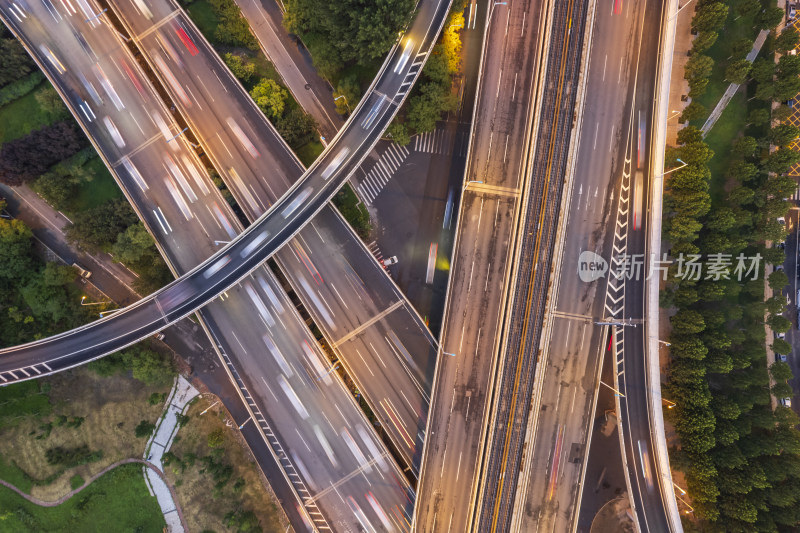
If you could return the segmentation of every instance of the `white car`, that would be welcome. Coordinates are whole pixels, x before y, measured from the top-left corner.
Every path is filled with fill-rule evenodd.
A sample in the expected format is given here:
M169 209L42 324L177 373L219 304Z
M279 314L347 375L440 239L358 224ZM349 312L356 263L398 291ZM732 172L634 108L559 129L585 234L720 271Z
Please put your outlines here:
M789 398L788 397L780 400L780 404L786 407L791 407L791 398Z

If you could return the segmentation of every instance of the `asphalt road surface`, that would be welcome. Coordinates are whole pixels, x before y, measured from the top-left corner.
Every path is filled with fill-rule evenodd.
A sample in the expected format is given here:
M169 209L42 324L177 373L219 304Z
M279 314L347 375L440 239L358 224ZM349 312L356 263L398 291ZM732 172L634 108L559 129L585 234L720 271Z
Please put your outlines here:
M325 207L313 222L275 256L285 275L369 403L407 465L417 473L436 352L435 341L420 318L367 250L358 246L359 240L348 225L336 220L331 207ZM149 4L149 14L137 11L134 3L119 3L114 6L163 80L178 79L178 85L164 84L172 97L250 220L254 220L302 175L304 168L241 86L229 73L216 54L177 6L169 2L152 0ZM210 68L217 73L224 90L207 90L201 74ZM344 243L350 243L349 254L343 255ZM321 230L330 235L323 239Z
M478 488L479 442L483 434L496 341L500 334L500 316L510 244L522 179L521 175L533 106L535 73L539 65L535 52L541 45L542 2L528 1L499 5L491 3L487 6L488 25L481 66L471 143L462 196L442 333L443 357L437 369L415 520L416 531L469 531L475 492Z
M409 488L372 434L364 429L368 424L342 385L328 376L321 376L319 384L314 378L325 371L325 360L313 339L268 269L262 267L255 276L231 290L229 295L207 307L202 313L212 332L233 331L232 325L224 322L233 316L237 326L251 332L266 331L265 321L273 318L286 327L272 334L272 345L262 337L241 339L215 335L220 350L227 354L238 351L243 358L234 364L227 360L232 373L238 374L237 367L246 369L247 380L236 381L265 437L298 491L312 489L316 499L306 505L312 513L319 507L326 511L316 519L324 523L328 520L344 529L355 526L354 508L364 508L362 521L381 522L381 505L403 524L404 507L409 505ZM184 173L195 175L193 185L184 182L180 187L189 200L176 195L177 187L168 177L160 181L157 177L167 175L180 182L179 176L164 159L165 169L142 170L121 174L123 190L130 193L142 192L142 198L134 204L142 213L151 207L153 198L176 200L171 211L164 203L164 217L156 220L164 227L174 229L168 220L173 216L182 216L199 224L175 224L174 233L181 232L181 242L192 242L193 246L181 246L163 236L160 241L170 261L178 271L187 270L214 251L213 239L226 239L224 220L236 230L240 229L236 219L200 167L184 144L160 145L170 142L160 133L156 120L136 122L136 111L145 99L159 109L155 95L143 81L132 60L128 56L128 69L110 70L126 61L125 51L105 26L99 25L82 36L91 53L102 50L98 62L110 62L105 71L113 74L98 77L108 94L108 100L97 105L97 111L112 107L124 118L115 115L114 123L122 123L127 112L136 126L142 123L153 132L148 141L131 150L143 159L160 165L159 151L169 154L175 148L171 158L180 162ZM79 44L75 26L64 23L70 13L58 13L62 19L55 17L46 37L32 21L45 20L32 14L29 30L55 54L62 49L76 49ZM114 148L132 147L137 133L131 128L118 128L111 147L100 137L97 144L109 160ZM60 65L65 72L92 72L79 64L88 53L66 56ZM281 365L280 348L303 352L305 359L294 368ZM269 379L251 395L247 386L259 377ZM276 389L287 399L277 405L273 402ZM271 405L269 415L261 414L257 405ZM296 451L280 456L281 443ZM346 427L353 431L351 438L340 438ZM334 482L337 490L324 492L324 486ZM212 233L203 238L199 229L212 228ZM392 483L380 485L387 474L393 479ZM65 42L54 43L49 39L64 36ZM297 415L308 422L298 425ZM166 110L160 109L161 117L168 117ZM369 461L375 461L381 468L370 466ZM338 498L336 494L348 496L348 501ZM118 48L109 52L109 42ZM370 485L369 474L377 478ZM272 357L263 357L264 352L271 352ZM166 127L177 129L171 121Z
M583 2L554 3L550 43L547 53L547 66L540 108L540 118L536 131L538 140L530 170L526 207L523 214L520 237L515 252L515 274L509 289L509 314L504 324L505 337L500 348L500 378L497 382L491 424L485 453L484 488L479 504L478 528L482 531L507 531L512 523L520 467L525 446L525 436L534 388L534 381L552 269L555 243L577 102L577 89L582 62L582 51L588 8Z
M517 508L513 530L557 531L570 529L577 518L588 442L591 435L593 404L597 393L600 358L609 341L607 329L594 324L605 316L606 287L605 278L589 283L581 281L578 274L580 253L589 249L610 261L617 221L627 222L629 217L618 217L619 202L624 175L630 176L633 167L625 165L625 158L639 160L638 136L641 116L644 132L652 123L649 107L655 84L659 15L657 6L628 2L616 9L601 5L596 9L587 73L586 98L582 119L573 184L568 204L561 272L556 287L551 339L543 354L544 367L538 379L541 385L540 398L529 426L527 449L532 450L526 457L523 476L519 484ZM646 208L643 204L630 209L629 235L634 239L645 239L644 229L638 225L634 230L633 216L639 212L639 223ZM630 197L648 198L644 189L641 194ZM605 416L601 409L595 416Z

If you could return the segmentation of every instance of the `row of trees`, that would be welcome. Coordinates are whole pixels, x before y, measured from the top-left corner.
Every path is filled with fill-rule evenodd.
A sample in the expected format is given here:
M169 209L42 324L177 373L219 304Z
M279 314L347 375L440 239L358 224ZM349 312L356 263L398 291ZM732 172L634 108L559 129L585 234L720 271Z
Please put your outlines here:
M800 434L795 427L800 421L790 408L771 409L771 394L780 398L791 395L789 366L779 361L767 369L765 321L778 333L792 326L781 314L786 306L781 294L764 302L764 264L758 265L755 278L689 279L673 269L662 303L677 308L672 320L669 379L665 391L677 406L668 412L680 439L680 449L671 451L672 464L683 471L701 530L724 532L777 531L798 525L800 517ZM770 153L770 145L786 145L797 136L797 129L784 124L768 129L769 111L758 109L767 113L751 113L750 135L739 138L722 157L731 156L725 175L713 176L707 164L714 155L697 129L689 125L678 134L679 149L668 154L668 160L681 159L688 165L672 174L666 186L664 229L673 254L725 254L728 258L761 256L766 263L777 264L784 262L783 250L766 246L766 242L784 240L785 228L776 220L786 212L786 200L796 188L795 181L782 175L798 160L798 155L784 146ZM710 2L701 2L693 25L701 31L720 26L708 12L721 13L719 5L709 11ZM711 182L726 183L727 196L713 201L708 189ZM767 283L778 291L788 282L785 273L773 273ZM758 17L766 24L772 6L758 4ZM790 346L776 338L772 346L778 353L788 353ZM753 2L740 1L734 9L752 9ZM704 87L697 77L693 86ZM776 383L771 389L770 374ZM686 524L687 531L697 524Z
M459 72L461 64L461 45L460 32L464 25L463 11L466 3L462 0L454 3L442 34L427 61L420 78L398 116L389 127L387 133L397 143L403 145L408 144L411 134L433 131L442 114L456 110L458 103L458 96L453 91L453 77Z
M690 87L688 95L694 100L683 110L681 121L691 121L705 115L707 110L697 101L706 91L715 61L705 53L716 43L729 15L729 6L716 0L698 0L691 28L697 35L693 42L689 59L685 67L685 75ZM729 50L730 54L724 62L725 81L740 84L745 82L752 70L755 77L756 71L770 77L775 67L771 60L763 59L751 64L746 58L753 46L753 39L743 38L730 43ZM760 0L740 0L732 3L733 17L753 19L758 29L773 29L782 19L784 11L772 5L764 6ZM789 50L796 45L798 37L797 31L790 27L774 40L774 46L781 51ZM794 95L789 87L783 87L776 92L783 94L790 94L786 99ZM781 83L786 84L789 78L788 71L786 77L781 77ZM767 100L773 95L766 95Z

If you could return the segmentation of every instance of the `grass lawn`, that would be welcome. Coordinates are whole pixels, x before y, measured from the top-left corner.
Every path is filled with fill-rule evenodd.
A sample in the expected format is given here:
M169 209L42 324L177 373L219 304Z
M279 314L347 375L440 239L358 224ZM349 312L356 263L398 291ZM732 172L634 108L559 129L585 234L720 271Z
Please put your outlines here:
M20 98L9 103L0 109L0 144L19 138L38 128L51 122L50 116L43 112L35 98L36 94L47 87L47 83L41 83L37 89Z
M104 203L109 200L123 197L123 193L112 176L99 157L93 157L86 163L85 168L94 176L91 181L82 183L70 207L70 211L76 212L96 207Z
M711 171L710 194L714 205L718 205L724 198L725 193L724 188L726 180L726 172L731 162L731 150L732 144L746 126L748 103L745 95L740 90L732 99L716 123L707 136L705 140L714 153L714 157L709 161L708 166Z
M286 526L281 524L282 516L274 495L265 489L253 460L246 448L238 443L238 433L224 424L225 414L214 406L204 415L199 414L214 404L214 399L199 398L188 408L189 421L179 429L170 451L184 463L183 467L174 462L164 468L167 478L174 483L179 501L190 531L212 530L217 531L229 531L222 522L226 514L237 509L252 511L260 522L261 532L283 532ZM229 481L220 489L214 489L215 483L210 472L205 469L200 459L218 453L222 461L233 468ZM216 431L223 431L222 446L213 449L208 446L209 435Z
M146 439L135 438L134 428L142 419L155 422L161 413L163 405L149 405L148 398L154 392L164 393L169 386L146 386L126 375L101 378L85 368L78 368L37 381L25 382L36 386L40 383L51 387L44 397L50 410L10 420L0 418L0 477L32 495L46 501L56 500L71 490L71 479L78 474L86 479L111 463L124 458L143 456ZM48 449L58 446L73 448L85 444L92 451L101 450L103 457L98 461L70 468L48 463L44 455ZM68 421L73 421L75 417L84 418L77 427L71 427ZM16 385L0 389L4 393Z
M187 9L193 21L198 28L208 40L213 42L216 29L220 22L209 3L204 0L196 0L189 5Z
M154 532L163 531L165 521L155 498L149 494L140 465L124 465L109 472L66 502L56 507L41 507L29 502L5 487L0 487L0 532L46 531L51 532L84 532L131 531Z
M298 157L305 166L309 167L323 151L324 147L321 142L316 141L312 141L305 144L295 151Z

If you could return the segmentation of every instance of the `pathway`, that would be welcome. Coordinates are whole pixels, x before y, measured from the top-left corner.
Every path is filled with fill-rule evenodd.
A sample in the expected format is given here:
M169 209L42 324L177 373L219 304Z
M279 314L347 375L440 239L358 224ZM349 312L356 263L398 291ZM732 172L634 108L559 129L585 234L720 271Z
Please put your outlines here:
M146 460L163 470L162 456L169 449L179 426L177 415L182 414L185 408L192 399L196 397L199 393L184 377L179 375L170 393L164 412L147 444L145 451ZM145 477L162 510L170 533L182 533L188 531L184 522L174 494L163 476L153 475L153 470L145 470Z
M702 127L703 136L707 135L716 122L719 118L733 96L738 91L740 84L731 83L728 87L720 100ZM769 30L761 30L754 43L753 47L746 57L747 60L752 63L759 52L767 37Z
M80 487L71 491L62 497L55 501L44 501L27 494L8 482L0 480L1 485L13 491L33 504L45 507L55 507L62 504L86 488L92 483L108 472L122 465L134 463L142 464L147 467L149 472L154 472L167 488L174 502L178 500L172 487L168 485L166 479L162 470L151 462L142 459L134 458L128 458L113 463L92 476ZM178 519L183 530L188 530L180 508L176 508Z

